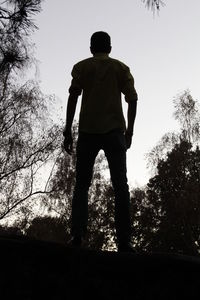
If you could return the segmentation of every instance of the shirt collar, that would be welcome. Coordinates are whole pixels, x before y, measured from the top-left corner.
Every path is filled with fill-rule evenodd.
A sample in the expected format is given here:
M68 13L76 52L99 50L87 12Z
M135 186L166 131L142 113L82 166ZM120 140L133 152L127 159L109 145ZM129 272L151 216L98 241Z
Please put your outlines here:
M101 58L106 59L104 58L109 58L109 54L107 53L95 53L94 56L94 58Z

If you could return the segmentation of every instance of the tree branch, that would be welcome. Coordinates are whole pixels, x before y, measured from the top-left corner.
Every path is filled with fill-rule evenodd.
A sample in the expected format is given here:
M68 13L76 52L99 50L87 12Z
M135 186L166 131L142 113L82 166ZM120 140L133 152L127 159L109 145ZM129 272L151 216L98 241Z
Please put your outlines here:
M13 210L18 206L28 199L29 198L36 195L41 194L50 194L54 191L52 190L50 191L37 191L31 194L30 192L26 197L25 197L19 200L18 200L10 207L2 214L0 216L0 220L2 220L4 218Z
M16 172L23 169L27 169L27 168L31 167L32 164L36 162L34 162L36 155L37 157L37 154L43 153L46 149L52 145L56 138L54 138L54 139L43 147L30 154L24 162L19 166L18 167L13 169L9 172L8 172L5 174L1 176L0 177L0 181L11 175ZM38 158L38 161L41 161L41 158ZM34 158L32 159L34 160L30 161L32 157ZM30 163L27 162L31 161L30 162ZM34 147L33 148L34 150Z

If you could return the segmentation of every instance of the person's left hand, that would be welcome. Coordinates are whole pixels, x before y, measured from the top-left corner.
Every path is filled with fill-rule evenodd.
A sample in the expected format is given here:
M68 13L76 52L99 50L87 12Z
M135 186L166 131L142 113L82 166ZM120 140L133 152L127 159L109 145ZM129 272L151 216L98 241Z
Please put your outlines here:
M73 151L73 141L72 134L70 133L66 134L65 135L64 144L64 148L69 155L71 155Z

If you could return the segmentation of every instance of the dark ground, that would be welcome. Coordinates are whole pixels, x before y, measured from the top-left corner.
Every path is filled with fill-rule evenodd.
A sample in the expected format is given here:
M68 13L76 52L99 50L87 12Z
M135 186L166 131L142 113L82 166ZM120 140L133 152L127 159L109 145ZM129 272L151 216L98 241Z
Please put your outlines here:
M200 295L200 259L192 257L186 256L163 254L122 254L114 252L98 252L90 250L75 250L63 245L54 243L30 240L20 240L2 237L0 240L0 299L53 299L57 300L62 299L118 299L125 300L133 299L137 300L150 299L158 300L167 299L171 300L178 299L199 299Z

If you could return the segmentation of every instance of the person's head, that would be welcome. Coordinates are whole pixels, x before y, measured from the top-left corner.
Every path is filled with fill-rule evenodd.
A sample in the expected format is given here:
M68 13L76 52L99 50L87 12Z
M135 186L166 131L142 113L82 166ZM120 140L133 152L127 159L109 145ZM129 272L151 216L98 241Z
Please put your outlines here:
M111 39L107 32L99 31L97 32L96 32L91 36L90 45L90 49L92 54L99 53L105 53L109 54L111 51Z

